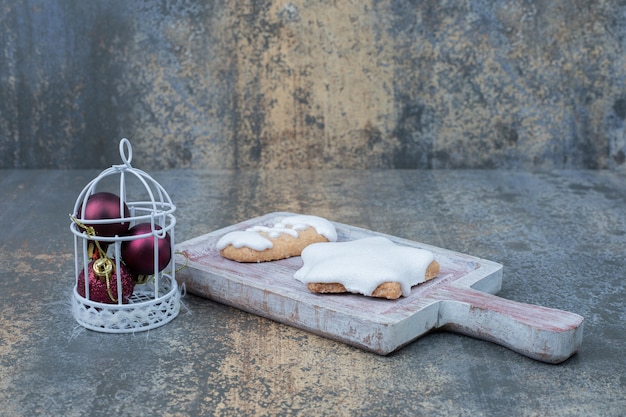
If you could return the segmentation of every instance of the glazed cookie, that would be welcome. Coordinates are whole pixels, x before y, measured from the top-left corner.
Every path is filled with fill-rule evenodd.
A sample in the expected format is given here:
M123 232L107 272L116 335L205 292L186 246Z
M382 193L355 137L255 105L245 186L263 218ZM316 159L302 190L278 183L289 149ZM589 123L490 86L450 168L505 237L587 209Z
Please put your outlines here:
M337 242L324 245L312 244L302 251L303 267L295 273L294 277L305 284L310 291L320 293L339 293L350 292L378 298L396 299L402 296L408 297L413 286L434 278L439 274L440 267L431 251L396 244L384 237L372 237L346 242Z
M260 225L241 231L230 232L219 239L217 247L223 257L240 262L264 262L282 259L300 255L303 249L314 243L333 242L337 240L337 234L334 225L327 220L316 216L302 215L296 215L281 218L274 224L270 226Z

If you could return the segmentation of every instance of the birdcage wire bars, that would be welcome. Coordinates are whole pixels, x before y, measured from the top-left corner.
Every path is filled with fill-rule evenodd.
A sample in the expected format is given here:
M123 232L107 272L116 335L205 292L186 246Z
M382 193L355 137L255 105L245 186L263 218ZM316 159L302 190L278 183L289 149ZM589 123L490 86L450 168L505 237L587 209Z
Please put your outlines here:
M75 279L72 295L72 313L76 321L85 328L106 333L130 333L157 328L173 320L180 312L180 291L176 282L173 258L175 243L174 227L176 223L174 212L176 208L165 189L147 173L131 166L133 148L127 138L120 140L119 149L123 164L107 168L86 185L77 198L71 217L70 229L74 237ZM153 273L147 276L133 277L135 284L129 297L124 295L122 247L126 243L140 239L154 239L153 250ZM89 198L97 192L101 184L114 180L117 175L119 183L120 218L86 219L85 214ZM110 300L93 300L90 296L90 268L94 268L93 244L107 247L102 250L111 262L113 269L111 276L107 275L106 282ZM150 225L145 232L131 235L94 236L88 227L84 227L86 223L94 227L102 225L128 224L129 229L144 222ZM130 200L127 195L127 182L134 179L145 192L146 200ZM160 268L159 251L163 252L165 242L171 258L165 268ZM125 215L124 206L128 209L129 216ZM84 288L81 295L78 287ZM84 286L78 281L84 279Z

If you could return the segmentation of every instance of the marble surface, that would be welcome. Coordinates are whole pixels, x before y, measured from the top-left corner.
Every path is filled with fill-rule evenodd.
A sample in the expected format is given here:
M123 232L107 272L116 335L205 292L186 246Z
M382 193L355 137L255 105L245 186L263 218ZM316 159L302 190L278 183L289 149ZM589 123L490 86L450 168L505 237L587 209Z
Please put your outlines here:
M482 0L425 2L408 0L316 1L231 0L216 2L148 0L137 2L122 0L61 1L39 0L0 0L0 168L98 168L115 156L119 138L130 137L145 169L318 168L501 168L530 169L577 168L624 168L626 159L626 50L626 4L619 0L592 1Z
M531 416L620 416L626 408L626 361L623 354L626 320L624 275L626 254L626 176L619 172L578 170L534 172L471 170L448 171L416 170L173 170L152 172L177 204L176 238L180 242L239 221L275 210L307 213L500 262L505 266L501 297L570 311L586 317L581 351L561 365L543 364L491 343L445 332L428 334L390 356L379 356L187 294L183 299L186 307L174 321L153 331L119 336L83 330L70 315L69 299L73 281L73 246L68 216L81 189L99 172L91 170L2 170L0 174L0 392L1 416L57 415L74 416L123 414L140 416L243 415L368 416L390 415Z

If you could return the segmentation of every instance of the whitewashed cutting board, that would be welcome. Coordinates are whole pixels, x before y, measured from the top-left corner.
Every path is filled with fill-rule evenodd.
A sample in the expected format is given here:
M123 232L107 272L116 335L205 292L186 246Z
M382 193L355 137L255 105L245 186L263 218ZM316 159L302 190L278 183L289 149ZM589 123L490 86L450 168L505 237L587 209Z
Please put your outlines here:
M176 275L176 279L185 285L189 292L271 319L380 354L389 354L433 329L442 329L468 335L500 344L529 357L549 363L558 363L567 359L577 351L582 341L583 317L569 312L515 302L494 296L501 288L503 266L494 262L439 248L335 222L340 242L375 236L384 236L399 244L431 250L441 267L439 277L413 288L410 296L396 300L385 300L350 294L317 294L309 292L304 284L294 279L293 274L303 265L300 257L265 263L239 263L223 258L215 246L218 239L226 233L260 224L273 224L277 218L295 214L282 212L267 214L178 244L175 250L186 254L187 260L180 254L176 255L177 269L187 263Z

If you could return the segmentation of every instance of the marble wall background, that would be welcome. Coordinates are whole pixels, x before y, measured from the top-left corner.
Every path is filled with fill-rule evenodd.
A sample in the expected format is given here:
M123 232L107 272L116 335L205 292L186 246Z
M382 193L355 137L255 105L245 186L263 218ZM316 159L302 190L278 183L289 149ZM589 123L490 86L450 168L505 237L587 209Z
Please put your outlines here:
M589 168L626 168L626 2L620 0L471 0L464 1L360 0L279 1L259 0L89 0L0 0L0 168L103 168L119 162L118 141L125 136L133 142L134 166L146 169L193 168L505 168L516 169Z

